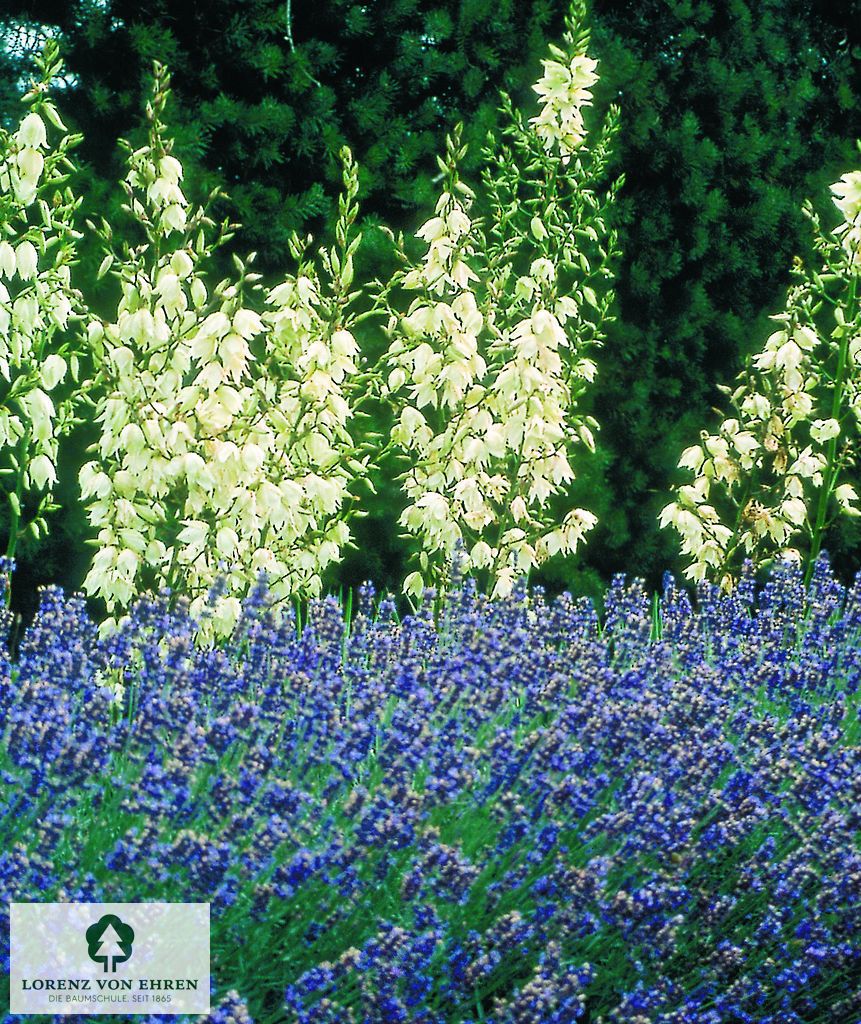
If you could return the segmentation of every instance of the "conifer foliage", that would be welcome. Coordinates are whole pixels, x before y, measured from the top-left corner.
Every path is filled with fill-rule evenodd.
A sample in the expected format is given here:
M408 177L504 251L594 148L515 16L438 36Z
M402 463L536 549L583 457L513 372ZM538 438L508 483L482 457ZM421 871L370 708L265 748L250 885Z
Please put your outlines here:
M217 185L230 192L235 217L244 225L244 248L259 251L261 266L278 272L293 229L308 230L334 212L341 177L337 153L349 144L361 169L365 209L397 226L411 225L414 212L436 200L436 154L441 151L445 133L459 118L467 121L476 159L486 131L495 120L499 89L525 94L548 39L561 35L566 4L554 0L446 2L442 0L375 0L374 4L341 0L307 3L286 0L208 0L187 4L161 0L142 5L134 0L112 0L104 4L74 0L63 4L38 4L37 16L62 34L67 65L79 84L67 94L69 115L90 142L85 150L105 196L120 170L114 157L116 141L139 126L153 59L170 66L176 99L171 116L184 152L194 155L204 191ZM20 17L33 18L33 4L20 3Z

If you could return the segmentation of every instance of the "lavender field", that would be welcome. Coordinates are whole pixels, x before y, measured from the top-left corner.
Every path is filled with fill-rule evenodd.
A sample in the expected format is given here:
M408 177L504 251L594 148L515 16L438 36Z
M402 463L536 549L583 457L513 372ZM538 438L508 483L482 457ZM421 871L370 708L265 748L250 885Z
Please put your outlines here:
M518 592L503 601L483 598L470 583L403 619L366 589L349 622L334 599L312 602L304 619L269 612L263 591L248 598L234 639L219 650L195 647L190 619L158 602L141 602L122 631L101 642L81 603L49 591L14 660L4 654L1 689L3 806L0 816L1 900L211 900L213 916L213 1022L560 1024L725 1024L849 1024L861 1019L859 683L861 679L861 583L846 591L821 560L807 595L798 570L783 568L760 590L747 578L732 597L701 588L696 609L671 583L654 606L638 584L615 580L600 619L587 602Z

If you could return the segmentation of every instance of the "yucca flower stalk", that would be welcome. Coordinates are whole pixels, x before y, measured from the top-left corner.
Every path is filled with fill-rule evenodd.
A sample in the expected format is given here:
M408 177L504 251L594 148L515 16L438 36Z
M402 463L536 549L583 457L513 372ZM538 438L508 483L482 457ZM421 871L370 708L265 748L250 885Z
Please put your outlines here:
M36 62L38 76L22 100L29 109L14 132L0 131L0 393L0 473L3 477L2 496L8 507L7 556L13 556L22 538L38 539L48 532L47 516L58 508L54 500L59 440L77 421L78 401L86 386L80 381L83 350L73 326L83 314L83 300L70 279L80 235L74 224L80 200L67 185L74 168L69 155L81 137L67 132L49 91L62 66L56 42L49 40Z
M143 239L117 252L109 224L100 230L107 249L102 271L113 271L122 292L114 319L89 318L89 340L99 355L101 394L97 412L102 434L80 476L91 524L98 530L98 549L84 585L87 592L104 600L109 613L108 629L141 589L168 588L191 598L193 610L202 610L207 593L219 582L221 589L208 624L215 633L228 634L240 615L240 601L264 573L277 599L319 593L324 570L339 559L349 536L347 512L349 486L367 467L350 431L354 379L358 371L358 348L350 329L352 258L359 242L355 231L357 176L348 152L344 152L345 181L334 245L309 258L304 243L292 242L297 271L266 290L252 269L254 256L234 260L235 276L210 286L206 266L216 248L232 236L232 224L215 225L206 207L193 206L183 192L183 169L162 120L170 88L166 69L156 64L147 145L129 154L126 210Z
M732 410L715 433L703 432L701 442L683 451L679 465L693 474L693 480L678 489L676 499L661 512L661 526L672 525L682 537L682 553L689 561L685 574L693 580L712 579L731 589L746 559L760 566L779 556L803 562L809 575L828 533L839 516L858 516L858 440L861 423L861 310L858 289L861 206L861 172L851 172L831 187L842 219L833 230L825 230L809 203L804 206L815 235L817 267L795 266L785 310L773 317L777 327L740 375L734 388L724 388Z
M581 410L579 399L597 371L593 356L601 341L613 296L607 285L616 242L606 220L619 182L606 182L607 156L618 121L613 109L592 142L584 136L582 110L590 101L596 63L587 56L588 33L581 27L583 12L579 3L572 8L562 48L553 47L537 89L543 109L527 124L503 96L504 131L486 149L480 194L463 181L458 167L464 154L458 130L450 138L440 168L444 185L433 216L416 233L428 247L420 261L410 259L401 240L399 251L405 267L395 280L413 299L405 311L389 300L388 390L397 417L391 439L410 465L403 478L408 504L399 521L419 544L418 566L404 584L410 594L445 580L453 557L460 572L479 575L496 595L509 594L517 581L554 554L574 552L596 520L589 510L571 507L559 517L555 504L573 480L578 449L594 450L595 421Z

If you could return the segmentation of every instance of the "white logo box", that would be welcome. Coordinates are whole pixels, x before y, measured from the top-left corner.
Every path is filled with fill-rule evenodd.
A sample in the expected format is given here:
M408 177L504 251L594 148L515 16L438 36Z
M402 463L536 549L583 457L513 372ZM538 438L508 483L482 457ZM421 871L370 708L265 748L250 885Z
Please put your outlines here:
M208 1014L210 1010L210 904L200 903L14 903L10 904L10 1011L14 1014L140 1014Z

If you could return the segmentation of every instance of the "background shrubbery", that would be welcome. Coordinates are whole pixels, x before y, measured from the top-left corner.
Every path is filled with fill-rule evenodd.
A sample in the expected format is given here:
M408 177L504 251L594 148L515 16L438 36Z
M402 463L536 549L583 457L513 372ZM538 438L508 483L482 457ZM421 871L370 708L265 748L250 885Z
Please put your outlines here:
M827 205L825 186L853 163L853 138L859 134L861 7L860 3L686 2L599 3L592 4L592 50L601 62L599 105L618 100L624 113L616 160L627 181L621 200L619 316L603 353L594 402L601 429L598 457L580 475L573 498L596 512L601 522L577 563L555 567L555 576L590 590L619 568L644 574L652 584L676 556L675 539L657 530L656 520L680 451L708 421L718 382L727 382L764 332L764 316L780 306L793 258L810 255L810 232L798 209L808 195ZM265 0L197 4L178 15L176 4L7 3L1 116L10 124L17 115L15 80L25 74L39 23L61 37L68 68L63 110L71 128L85 133L79 186L90 213L116 213L122 156L115 141L123 133L138 141L152 58L166 59L175 71L172 111L192 195L222 185L244 227L232 245L239 252L256 247L264 272L280 269L290 229L318 230L330 214L339 179L338 148L349 142L360 164L366 226L383 222L412 229L437 189L435 156L456 119L464 119L474 167L486 130L497 122L497 89L503 86L525 103L546 40L558 37L567 4L557 1L522 4L385 2L364 6L341 2L290 6ZM19 553L22 578L78 586L86 567L85 524L76 499L76 470L90 437L82 430L63 467L61 496L67 509L46 542ZM398 497L390 481L381 480L370 517L357 527L361 549L346 560L339 579L350 584L369 577L394 585L404 576L404 550L397 537ZM387 249L382 233L365 230L364 266L388 272ZM857 562L857 534L850 530L829 542L844 565ZM93 278L101 255L85 250L85 276Z

